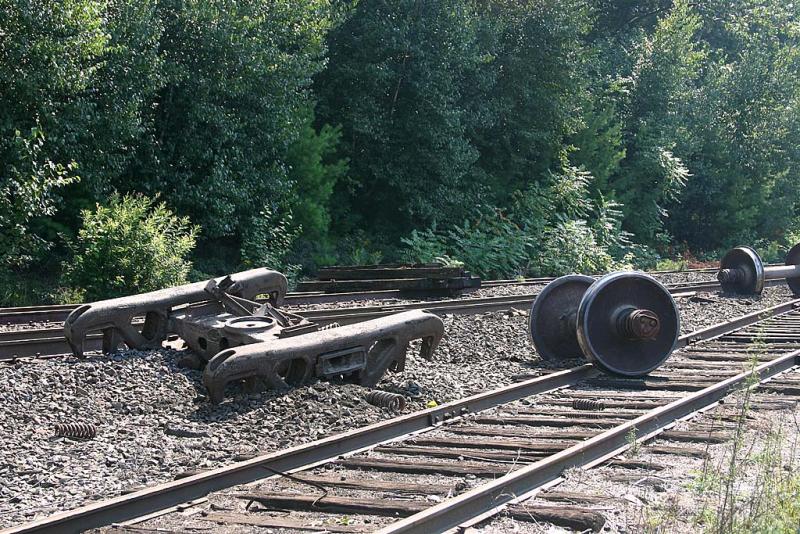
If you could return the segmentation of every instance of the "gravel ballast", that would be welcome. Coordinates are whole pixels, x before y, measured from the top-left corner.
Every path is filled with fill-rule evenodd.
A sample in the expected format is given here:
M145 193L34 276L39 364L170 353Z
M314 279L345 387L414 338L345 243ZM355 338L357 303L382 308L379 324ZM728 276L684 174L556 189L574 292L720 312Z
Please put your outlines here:
M395 415L365 403L363 396L367 389L355 385L319 382L285 392L244 393L238 390L220 406L212 406L205 400L200 373L177 367L178 353L167 349L156 351L133 351L79 361L73 358L54 359L0 366L0 527L8 526L112 496L140 486L166 481L189 471L218 467L241 459L369 424ZM527 313L510 311L466 316L444 316L446 335L432 362L421 360L412 349L404 373L386 376L378 388L406 394L410 400L404 412L422 409L430 401L441 403L513 382L515 376L548 372L528 341ZM761 297L731 298L714 293L679 299L684 333L788 300L791 293L784 287L766 289ZM56 423L87 422L97 426L97 437L89 441L53 437Z

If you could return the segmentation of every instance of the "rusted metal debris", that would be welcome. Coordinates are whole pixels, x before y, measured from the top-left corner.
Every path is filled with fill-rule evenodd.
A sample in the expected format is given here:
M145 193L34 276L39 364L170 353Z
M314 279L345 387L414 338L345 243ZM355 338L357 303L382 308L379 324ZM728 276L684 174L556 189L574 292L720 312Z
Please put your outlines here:
M264 324L260 335L269 335L274 332L272 341L240 346L222 351L211 359L206 367L203 380L213 402L220 402L226 384L234 380L253 377L261 377L270 387L280 388L305 382L314 377L331 377L351 374L360 385L373 387L388 370L399 372L404 369L408 345L412 340L422 339L421 356L430 359L443 334L444 328L442 320L434 315L423 311L415 310L327 330L315 331L289 338L279 338L282 327Z
M101 301L80 306L70 313L65 322L64 332L74 354L83 358L83 344L88 332L103 331L103 352L114 352L122 342L130 348L145 349L159 348L171 331L171 311L178 309L187 309L199 303L206 305L209 312L222 312L226 309L221 302L209 302L214 297L206 291L208 282L199 282L131 296ZM288 287L286 277L277 272L261 268L234 274L214 281L217 285L222 284L226 294L231 300L240 299L252 301L259 295L268 295L275 306L281 303ZM144 325L140 327L133 324L134 319L144 317Z
M137 295L83 305L72 312L65 323L65 335L75 355L81 358L87 333L102 331L104 352L112 352L123 346L140 349L158 348L167 340L179 336L194 353L193 358L183 358L183 363L196 368L205 368L203 381L213 402L221 402L227 383L245 380L251 387L264 382L269 388L284 388L318 378L345 376L368 388L374 386L387 370L400 371L404 368L408 344L414 340L422 340L421 355L430 359L442 336L444 328L442 320L433 314L419 310L409 311L341 327L322 328L301 316L277 309L287 290L286 278L280 273L264 269L256 269L218 279ZM269 300L263 304L253 301L259 295L269 295ZM143 317L144 324L133 321Z

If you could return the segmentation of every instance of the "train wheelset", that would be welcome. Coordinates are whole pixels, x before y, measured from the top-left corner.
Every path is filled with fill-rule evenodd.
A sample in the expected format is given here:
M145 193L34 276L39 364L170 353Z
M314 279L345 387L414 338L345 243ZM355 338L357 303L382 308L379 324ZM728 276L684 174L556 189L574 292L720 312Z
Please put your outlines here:
M763 290L766 280L785 279L790 289L795 296L800 295L800 244L796 244L787 254L785 260L785 265L780 266L766 266L759 255L753 248L746 246L741 246L730 250L720 261L720 269L717 275L718 280L724 291L739 294L760 294Z
M581 356L608 372L626 376L639 376L647 374L662 365L676 347L680 331L680 317L678 309L668 289L648 275L638 272L616 272L596 279L582 275L567 275L554 280L538 295L532 306L529 321L530 338L542 358L555 364Z

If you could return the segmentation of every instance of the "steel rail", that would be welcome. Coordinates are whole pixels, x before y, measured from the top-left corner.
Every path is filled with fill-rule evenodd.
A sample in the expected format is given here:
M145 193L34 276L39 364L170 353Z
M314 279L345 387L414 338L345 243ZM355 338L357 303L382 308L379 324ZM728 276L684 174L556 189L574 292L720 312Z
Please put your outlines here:
M755 374L760 382L799 365L800 349L786 355L760 365L749 371L741 373L659 408L654 409L633 420L624 423L576 445L432 507L424 511L398 521L378 531L378 534L426 534L446 531L487 513L560 477L566 469L586 466L621 453L629 447L630 434L651 437L679 419L687 416L718 401L749 380Z
M539 278L528 278L520 280L496 280L486 281L481 283L481 288L489 288L507 285L514 286L525 286L546 284L556 279L553 277L543 277ZM716 272L717 268L713 270L683 271L676 271L672 272L664 271L648 271L646 272L652 276L659 276L673 274L693 273L696 274ZM596 278L603 275L589 275Z
M439 315L453 315L476 314L509 310L514 309L525 311L529 309L538 294L529 294L510 296L445 300L440 301L393 304L381 306L303 310L296 312L312 321L324 325L335 323L346 325L382 317L403 311L416 310L424 310ZM19 358L70 354L71 350L59 327L51 328L9 331L0 333L0 362ZM673 295L678 295L688 291L719 289L719 283L715 281L672 285L668 288ZM99 350L101 343L101 337L98 333L90 342L90 350Z
M0 308L0 324L21 324L27 322L63 322L67 315L80 304L64 304L62 305L50 305ZM290 292L285 296L286 303L290 305L316 304L377 299L398 298L402 296L399 290L374 291L345 293L326 293L321 291L305 292ZM509 285L521 286L545 284L555 279L554 277L533 277L535 278L486 280L482 282L482 288L488 288ZM698 269L648 271L647 273L655 276L690 273L696 274L717 272L718 268L696 268ZM768 267L780 266L782 264L769 264Z
M27 322L63 322L67 315L81 304L63 304L55 305L12 307L0 308L0 324L21 324ZM374 291L339 293L326 293L321 291L301 292L291 292L286 294L285 301L286 305L298 305L394 298L402 297L400 290L381 290ZM490 280L482 282L482 287L495 287L505 285L538 285L547 283L555 279L554 277L539 277L535 278L496 280ZM648 271L652 275L717 272L717 268L702 268L696 269L665 271Z
M770 307L741 316L726 322L716 324L693 332L680 337L676 346L677 350L702 341L708 341L732 332L741 328L758 322L765 319L786 313L793 310L800 309L800 298L798 298Z
M490 280L482 282L482 287L494 287L502 285L533 285L545 283L553 280L553 277L532 277L534 278L512 279L504 279ZM699 268L676 270L655 270L646 272L652 276L657 276L675 274L693 274L716 273L720 270L718 266L716 267ZM764 265L767 267L781 267L785 265L778 263ZM599 275L591 275L594 276L601 276Z
M64 321L67 316L80 304L66 304L64 305L36 306L22 307L0 308L0 324L23 324L27 322L55 323ZM402 297L400 290L383 290L351 293L300 292L288 293L284 299L284 305L303 305L368 300L376 300Z
M324 309L299 311L298 313L315 322L349 324L409 310L423 310L442 315L447 314L457 315L482 313L512 309L528 310L537 297L536 292L522 295L450 300L430 302L406 303L386 306L360 307L345 309ZM667 286L670 292L675 295L692 291L715 290L720 288L719 282L715 281L679 284Z
M44 532L76 532L136 518L201 498L211 492L269 477L276 470L284 472L306 467L383 443L413 433L428 430L464 414L475 413L532 395L549 392L600 375L599 371L588 363L574 368L530 379L453 402L291 448L265 455L179 480L158 485L130 494L90 504L74 510L62 512L30 523L2 530L0 534ZM800 306L800 299L788 302L683 336L684 346L692 339L712 339L729 332L796 309ZM648 429L652 412L632 421L638 424L637 429ZM758 369L773 368L768 366L781 366L788 356L762 365ZM795 358L800 351L789 354ZM552 474L552 468L548 467L546 472ZM732 383L733 378L722 384ZM683 402L678 401L667 407Z

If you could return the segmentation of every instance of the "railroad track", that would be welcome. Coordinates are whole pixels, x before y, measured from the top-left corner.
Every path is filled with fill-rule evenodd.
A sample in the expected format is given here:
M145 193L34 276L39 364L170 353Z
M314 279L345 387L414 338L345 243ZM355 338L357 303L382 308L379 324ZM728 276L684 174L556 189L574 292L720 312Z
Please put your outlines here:
M363 307L322 309L311 309L300 311L303 316L312 321L324 325L335 323L342 325L354 323L377 318L408 310L425 310L438 314L474 314L513 309L528 310L536 297L536 293L523 295L504 297L472 298ZM62 326L35 329L25 329L0 332L0 361L7 361L22 358L37 358L56 357L72 353L64 336ZM698 291L716 290L720 288L718 281L685 283L668 286L673 295L678 295ZM99 351L102 347L102 333L87 335L85 347L86 352Z
M0 308L0 324L51 323L63 322L72 311L80 305L77 304L66 304L62 305L36 306L22 307ZM366 292L329 294L321 292L288 293L285 298L284 305L295 305L318 304L354 301L400 298L400 291L392 290Z
M79 305L77 304L0 308L0 324L22 324L34 322L45 323L54 322L63 322L69 314ZM319 291L311 292L300 292L288 293L285 298L285 305L289 306L294 305L319 304L366 300L373 300L395 298L401 298L401 292L397 290L386 290L382 291L374 291L331 294ZM540 285L549 283L556 278L550 277L501 280L491 280L482 282L482 287L495 287L505 285ZM716 268L695 269L664 271L650 271L650 275L658 275L688 273L716 273Z
M681 337L680 348L662 368L644 378L621 378L604 375L588 363L338 435L184 478L7 529L3 533L74 532L115 524L118 531L216 529L245 525L298 531L428 533L476 524L504 510L513 517L595 529L598 514L579 506L525 506L523 501L559 479L566 468L591 467L608 461L620 468L654 469L658 466L614 459L635 442L644 443L658 437L671 443L654 445L653 453L691 455L686 442L726 440L731 431L724 420L711 419L700 413L737 390L757 386L768 393L794 397L800 395L800 303L798 299ZM678 431L672 428L676 421L689 417L699 421L696 431ZM581 496L572 495L568 500L581 502Z

